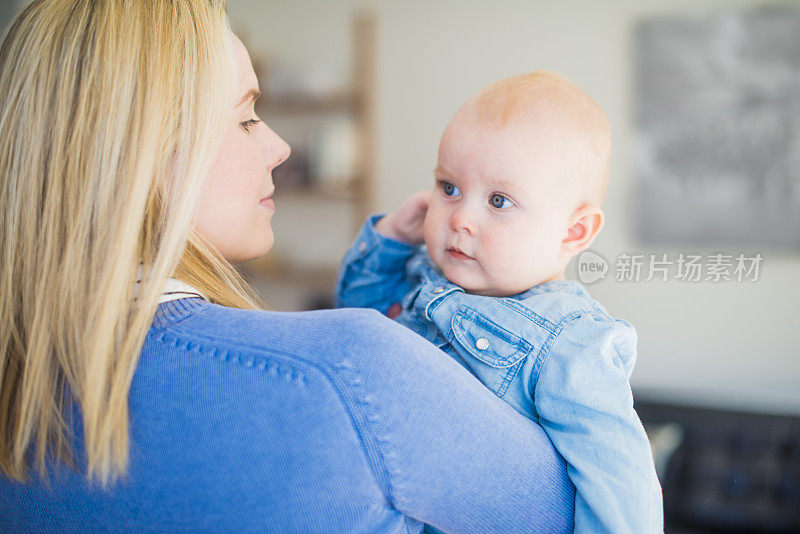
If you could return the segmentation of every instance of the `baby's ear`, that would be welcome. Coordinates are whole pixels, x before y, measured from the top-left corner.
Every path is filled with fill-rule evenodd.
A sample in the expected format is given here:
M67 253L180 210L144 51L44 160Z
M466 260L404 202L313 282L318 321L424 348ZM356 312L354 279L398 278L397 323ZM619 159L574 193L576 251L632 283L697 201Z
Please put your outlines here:
M600 207L594 206L582 205L574 211L569 220L569 224L567 235L562 242L562 254L566 257L571 257L581 252L589 247L601 229L604 223L604 213Z

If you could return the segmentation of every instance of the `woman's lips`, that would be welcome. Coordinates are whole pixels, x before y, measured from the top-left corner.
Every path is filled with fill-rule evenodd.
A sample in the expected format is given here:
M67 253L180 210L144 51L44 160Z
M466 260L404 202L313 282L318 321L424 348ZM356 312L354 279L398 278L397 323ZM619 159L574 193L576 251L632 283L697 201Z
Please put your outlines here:
M265 208L274 210L275 208L274 202L272 199L273 193L274 195L274 190L270 194L263 198L259 201L259 204Z
M464 261L473 260L475 259L465 254L456 248L450 248L446 251L451 257L458 260Z

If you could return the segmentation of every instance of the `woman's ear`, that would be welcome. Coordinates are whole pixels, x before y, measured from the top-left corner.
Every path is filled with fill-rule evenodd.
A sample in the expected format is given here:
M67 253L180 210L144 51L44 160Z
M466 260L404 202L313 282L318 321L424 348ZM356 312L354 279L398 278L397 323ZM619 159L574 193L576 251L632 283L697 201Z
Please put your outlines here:
M566 237L562 240L562 255L570 258L589 247L603 226L604 222L604 214L601 208L594 206L581 205L570 217L569 224Z

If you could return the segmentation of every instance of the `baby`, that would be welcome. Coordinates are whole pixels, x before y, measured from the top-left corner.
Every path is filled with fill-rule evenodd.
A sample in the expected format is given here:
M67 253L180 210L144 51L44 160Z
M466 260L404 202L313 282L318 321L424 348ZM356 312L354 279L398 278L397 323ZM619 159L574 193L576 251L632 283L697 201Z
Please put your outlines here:
M575 527L576 532L650 533L663 531L662 499L647 437L634 409L629 380L636 356L636 332L628 322L610 317L578 282L564 280L567 262L590 245L605 222L602 206L609 178L610 128L603 110L575 85L556 73L538 71L498 81L469 99L449 123L440 141L434 191L415 194L390 215L370 217L344 258L337 283L337 305L352 307L371 307L389 315L437 345L515 409L540 424L567 463L569 475L576 488Z

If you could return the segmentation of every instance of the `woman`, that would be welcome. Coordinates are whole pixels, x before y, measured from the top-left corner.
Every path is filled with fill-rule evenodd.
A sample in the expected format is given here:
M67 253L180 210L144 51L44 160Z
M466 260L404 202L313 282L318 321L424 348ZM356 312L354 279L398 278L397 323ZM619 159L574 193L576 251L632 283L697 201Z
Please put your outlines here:
M433 346L376 313L360 309L281 314L266 311L231 263L264 255L272 245L272 170L289 156L289 147L252 113L257 81L245 48L231 32L223 0L34 0L11 22L0 48L0 255L0 531L184 531L417 532L425 522L447 531L506 532L569 530L574 496L562 462L538 427L511 410Z

